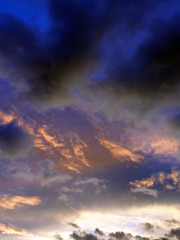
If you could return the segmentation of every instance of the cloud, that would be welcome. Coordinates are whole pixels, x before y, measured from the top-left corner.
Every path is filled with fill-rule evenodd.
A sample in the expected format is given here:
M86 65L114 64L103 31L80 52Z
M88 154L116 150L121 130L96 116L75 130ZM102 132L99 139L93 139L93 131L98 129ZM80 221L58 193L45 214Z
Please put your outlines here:
M125 234L124 232L117 232L113 233L110 233L109 235L110 239L126 240L128 240L132 238L132 235L128 233L129 234Z
M155 181L155 177L154 176L150 176L152 177L141 180L135 180L134 182L130 182L130 185L132 185L136 187L142 187L143 186L150 187L154 186Z
M124 92L130 95L150 103L157 100L162 101L166 100L166 98L170 98L173 94L177 94L177 89L179 89L179 74L180 76L179 66L180 62L179 61L180 47L179 45L180 33L177 22L179 21L179 16L173 16L169 21L165 20L161 20L157 23L156 19L152 20L150 24L146 29L148 33L147 34L144 40L137 48L135 53L132 58L123 65L119 65L119 67L116 71L115 81L113 87L115 93L122 93L118 90L125 88Z
M142 186L144 187L131 188L130 191L134 193L142 193L150 196L157 197L158 195L158 191L154 189L146 188L148 187Z
M27 236L32 236L32 234L24 229L20 228L10 224L7 225L0 223L0 233L4 235L14 235L25 236L29 237Z
M144 157L138 154L134 153L130 150L121 146L120 145L120 144L106 140L102 139L99 139L99 142L106 148L111 152L114 157L120 159L120 161L131 161L136 163L140 163L143 158Z
M95 178L91 177L92 178L87 178L82 180L80 179L76 180L74 184L74 185L78 185L91 184L97 186L100 184L107 182L107 180Z
M98 238L94 235L90 233L82 232L72 232L74 233L70 234L70 237L74 239L75 240L98 240Z
M10 158L17 158L22 156L28 153L33 144L33 140L32 136L27 133L22 127L18 126L17 122L15 121L13 121L7 124L1 125L0 126L0 148L1 156L12 159Z
M154 174L150 177L142 180L135 180L134 182L130 182L130 186L131 185L137 188L133 189L130 190L135 192L140 190L141 191L144 186L147 191L147 188L160 185L164 187L164 189L171 190L173 190L180 191L180 187L179 183L180 177L180 173L178 170L172 169L171 173L159 172L161 173Z
M180 240L180 228L174 228L176 229L171 229L169 233L167 234L166 235L166 236L171 237L175 237L179 240Z
M9 113L10 114L4 112L0 110L0 116L1 124L7 124L11 122L16 119L16 116L13 112Z
M103 231L102 231L98 228L95 229L95 234L97 234L101 236L103 236L104 235Z
M39 162L38 161L38 165L40 169L40 170L36 177L38 178L43 186L47 186L51 184L52 183L65 182L72 179L72 177L68 175L62 174L55 170L54 169L54 165L53 161L49 160L43 160Z
M77 224L73 223L70 223L68 224L75 228L79 229L80 228Z
M179 226L180 222L175 219L170 219L172 220L165 220L166 223L170 225L174 225L178 224Z
M65 174L62 173L56 170L55 169L54 162L50 160L42 160L34 164L36 165L37 171L33 171L33 169L30 162L25 162L19 161L15 160L17 161L11 161L8 165L8 178L13 179L26 180L26 182L31 183L37 184L38 183L41 187L44 186L48 187L55 183L63 183L72 179L72 176ZM61 188L62 193L63 192L80 192L80 189L71 189L65 186Z
M143 223L141 224L144 230L150 232L148 231L153 232L155 230L155 226L153 224L146 222L147 223Z
M73 188L65 187L65 186L61 188L61 192L70 193L83 193L83 190L80 188Z
M55 234L57 235L54 235L54 239L57 240L63 240L63 239L59 234Z
M149 240L151 239L147 237L143 237L139 235L138 235L134 237L136 238L134 239L141 240ZM162 240L164 239L165 240L163 237Z
M38 197L30 196L32 197L17 196L5 195L1 195L0 198L0 207L4 209L10 209L8 210L14 209L20 207L27 206L25 205L30 206L35 206L40 204L41 203L41 199Z
M98 50L105 35L112 31L118 24L122 37L126 32L130 32L144 24L145 13L152 9L156 6L158 1L154 0L148 3L143 3L138 0L131 1L131 4L122 1L110 0L97 3L93 0L89 0L85 3L84 1L65 1L49 0L48 3L50 29L46 33L46 42L39 32L10 14L1 13L0 36L1 34L0 45L0 58L2 62L1 75L9 77L21 90L20 98L28 98L31 102L36 103L56 104L56 99L60 100L61 104L68 104L72 103L73 94L71 89L74 85L80 88L79 81L84 85L84 79L88 78L87 73L92 66L97 64L99 56Z

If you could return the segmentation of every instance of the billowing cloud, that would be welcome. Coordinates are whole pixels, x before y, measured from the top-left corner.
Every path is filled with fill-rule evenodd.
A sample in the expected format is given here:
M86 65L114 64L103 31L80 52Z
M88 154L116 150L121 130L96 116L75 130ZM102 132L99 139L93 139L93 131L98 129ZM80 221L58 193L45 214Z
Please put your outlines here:
M82 232L78 231L80 232L73 232L70 236L72 239L77 240L98 240L97 236L94 235L90 233Z
M111 28L115 28L118 24L123 33L131 31L142 25L146 11L150 10L157 5L156 1L151 1L151 3L141 3L137 0L131 2L132 7L123 1L103 1L103 8L98 4L93 1L84 2L74 1L70 3L63 1L52 0L54 1L48 1L50 20L50 29L46 34L46 42L41 38L40 33L13 16L5 13L1 14L2 21L0 26L1 40L0 57L3 62L1 70L1 75L11 77L17 85L21 85L20 88L22 92L21 97L27 98L33 102L45 102L50 104L58 98L63 102L70 103L70 95L73 96L72 86L77 85L80 80L83 86L82 78L85 78L87 72L93 65L97 65L98 59L96 52L97 46L101 46L101 43L105 35L108 34ZM10 29L14 29L13 33Z
M110 239L113 239L126 240L132 239L134 237L129 233L127 234L123 232L116 232L114 233L110 233L109 235Z
M0 100L1 104L0 117L0 153L1 157L0 186L0 206L3 213L1 217L3 224L11 223L42 234L42 238L53 238L62 240L69 233L67 228L76 227L70 238L77 240L138 240L161 239L166 230L169 238L178 237L178 227L179 215L180 174L179 167L180 137L179 129L180 55L179 4L177 0L173 1L153 0L149 1L133 0L126 1L122 0L75 0L19 1L16 7L13 2L9 5L6 0L1 0L10 7L12 13L0 13ZM23 8L30 2L34 7L36 3L39 9L31 14L29 7L27 14L33 15L30 19L36 19L46 9L47 16L42 16L42 24L48 23L44 32L38 30L38 23L34 27L31 20L27 23ZM11 230L12 225L3 225L2 228ZM82 232L78 225L87 230ZM172 219L172 222L165 222L165 219ZM160 225L161 229L155 227Z

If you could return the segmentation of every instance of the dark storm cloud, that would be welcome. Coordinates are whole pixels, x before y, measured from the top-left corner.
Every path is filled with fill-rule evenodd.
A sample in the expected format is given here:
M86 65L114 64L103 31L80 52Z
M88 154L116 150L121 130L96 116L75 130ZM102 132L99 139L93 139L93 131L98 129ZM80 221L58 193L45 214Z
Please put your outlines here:
M110 233L109 236L111 239L124 240L128 240L132 238L133 236L129 233L127 234L123 232L116 232L114 233Z
M75 240L98 240L98 238L94 235L90 233L82 232L74 232L69 236Z
M32 146L33 142L32 136L27 133L23 128L17 125L16 121L13 121L13 122L3 125L0 126L0 149L1 157L14 158L20 157L21 156L27 153L31 146Z
M98 228L96 228L95 231L95 233L101 236L105 235L104 234L103 231L102 231Z
M9 14L1 14L0 33L0 59L2 63L1 74L12 79L21 86L21 99L28 99L33 102L43 102L50 103L58 98L64 101L70 98L69 87L78 82L77 79L84 78L92 63L97 62L100 43L105 35L111 32L114 27L123 35L128 32L130 32L142 25L143 25L145 13L154 7L159 1L147 1L143 2L139 0L131 1L103 0L98 2L93 0L83 1L61 1L53 0L49 2L49 9L50 29L45 36L41 36L38 31Z
M136 237L135 235L135 239L140 240L150 240L150 238L139 236L141 235L137 235Z
M179 240L180 240L180 228L175 228L177 229L171 229L171 231L167 234L165 234L169 237L175 237Z
M180 16L174 16L170 21L163 20L156 18L146 28L147 31L145 40L140 44L136 51L135 55L125 64L116 69L114 77L112 74L112 79L116 79L112 86L117 93L121 94L121 90L127 91L128 95L136 96L136 98L143 99L144 101L151 102L158 99L161 101L165 99L169 96L173 97L178 97L179 82L180 74L180 31L179 24Z
M150 240L153 238L147 237L146 237L138 235L134 236L130 233L126 233L122 231L116 231L118 232L114 232L107 234L109 235L104 237L110 240ZM75 240L97 240L101 239L102 236L101 236L97 238L95 235L87 233L83 231L84 232L74 232L69 236ZM164 237L160 237L162 238L154 238L152 239L159 240L168 240L168 238ZM176 235L170 235L173 236L178 236Z

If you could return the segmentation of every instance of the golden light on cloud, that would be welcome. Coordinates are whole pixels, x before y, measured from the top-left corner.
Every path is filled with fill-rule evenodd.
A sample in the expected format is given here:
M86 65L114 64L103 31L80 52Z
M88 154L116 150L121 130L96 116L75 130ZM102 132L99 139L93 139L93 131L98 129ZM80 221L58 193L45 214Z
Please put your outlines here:
M0 223L0 233L6 235L12 235L27 236L32 236L32 233L29 232L24 229L20 228L10 224L8 225L7 225Z
M63 143L59 143L56 138L57 137L49 134L48 134L47 130L47 126L46 125L42 125L44 126L37 131L43 136L45 140L55 148L58 147L62 147L63 145Z
M156 173L158 174L153 174L151 177L140 180L137 180L129 182L129 184L137 188L139 188L143 186L145 186L149 188L155 186L156 184L160 184L166 188L168 190L173 190L180 191L180 183L179 185L180 179L180 171L178 171L174 169L172 169L171 173L168 174L164 172Z
M15 114L16 113L11 112L13 113L7 114L0 110L0 116L1 124L7 124L11 122L12 121L17 118Z
M141 180L135 180L134 182L130 182L130 185L132 185L136 187L143 187L141 186L152 187L154 184L155 180L154 176L150 176L152 177Z
M166 155L166 156L169 155L175 155L178 151L179 146L179 142L175 139L174 138L170 138L166 137L167 138L162 138L152 142L151 145L152 151L153 149L155 154Z
M103 146L109 150L114 157L119 159L123 161L130 161L138 163L140 163L143 158L143 156L134 153L128 149L123 147L118 144L114 142L103 139L99 139L99 141Z
M39 205L41 203L41 199L38 197L31 197L15 196L5 195L1 195L0 198L0 207L2 207L4 209L14 209L18 207L21 207L26 205L33 206Z

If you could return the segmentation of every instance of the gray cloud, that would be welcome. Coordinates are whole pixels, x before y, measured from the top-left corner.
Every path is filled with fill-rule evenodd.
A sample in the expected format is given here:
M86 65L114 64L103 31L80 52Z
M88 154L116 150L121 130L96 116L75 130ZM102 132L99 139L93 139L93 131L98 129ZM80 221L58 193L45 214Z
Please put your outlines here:
M94 235L90 233L82 232L74 232L69 236L75 240L98 240L98 238Z
M143 223L141 224L144 230L147 231L153 232L155 230L155 226L153 224L146 222L147 223Z
M73 223L70 223L68 224L75 228L79 229L80 228L77 224Z
M136 193L142 193L150 196L157 197L158 195L158 190L154 189L148 188L145 186L141 186L143 187L131 188L130 190L131 192Z
M50 29L46 34L45 40L39 32L10 14L1 14L0 35L0 59L2 63L1 75L8 77L20 88L20 95L21 99L27 99L34 103L41 103L51 104L59 99L61 104L68 104L72 103L73 94L71 88L75 86L79 87L79 80L83 86L85 83L85 78L89 78L87 72L95 65L99 62L100 49L105 35L108 35L113 29L117 28L120 33L121 37L126 33L128 33L141 26L144 25L145 13L149 11L159 4L160 1L154 0L150 2L143 2L136 0L128 2L122 1L110 0L99 3L93 0L83 1L75 1L69 2L65 1L49 0L48 3L50 23Z
M179 240L180 240L180 228L174 228L176 229L171 229L169 233L167 234L166 235L166 236L171 237L175 237Z
M101 236L105 235L104 234L103 231L102 231L98 228L96 228L95 231L95 233Z
M38 172L37 176L39 179L40 177L41 184L45 186L47 186L54 182L65 182L72 179L72 177L68 175L62 174L55 170L54 169L54 165L53 161L49 160L43 160L39 162L38 163L38 164L40 168L39 174Z
M110 233L109 236L111 239L124 240L128 240L133 238L133 236L129 233L127 234L123 232L116 232L114 233Z
M55 234L57 235L54 235L54 239L57 240L63 240L63 239L59 234Z
M4 125L0 125L0 151L1 157L4 157L12 159L13 158L17 158L26 155L32 146L33 144L33 137L28 133L20 126L19 127L16 121L14 121Z

